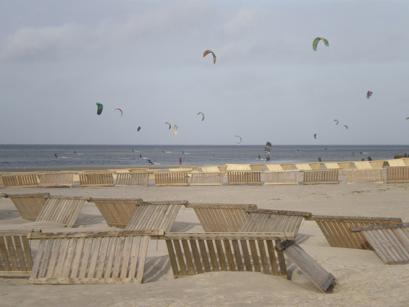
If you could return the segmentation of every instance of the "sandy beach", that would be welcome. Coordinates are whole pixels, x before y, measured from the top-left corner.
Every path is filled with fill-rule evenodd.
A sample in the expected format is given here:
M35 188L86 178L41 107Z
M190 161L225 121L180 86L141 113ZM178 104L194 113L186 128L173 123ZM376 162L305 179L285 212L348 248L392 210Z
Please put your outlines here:
M78 285L73 286L31 285L27 279L0 279L0 306L30 306L34 305L49 306L240 306L248 305L271 306L406 306L409 299L407 284L409 280L409 267L405 265L386 265L371 251L330 247L315 222L305 221L299 231L310 236L301 246L338 279L333 294L322 294L297 271L293 275L293 280L258 273L238 272L207 273L193 276L174 279L166 255L166 249L163 242L152 243L149 252L152 257L147 260L144 284ZM408 199L409 185L399 185L371 184L296 186L242 186L198 187L146 187L76 188L64 189L16 188L1 189L3 193L27 193L45 191L55 195L106 197L133 197L148 200L187 200L191 202L242 203L257 204L259 208L265 208L308 211L317 214L352 215L400 217L405 221L409 221ZM89 203L82 210L75 227L85 229L109 229L94 204ZM0 226L13 228L17 224L29 223L22 219L9 199L0 199ZM192 209L182 208L171 231L203 231Z

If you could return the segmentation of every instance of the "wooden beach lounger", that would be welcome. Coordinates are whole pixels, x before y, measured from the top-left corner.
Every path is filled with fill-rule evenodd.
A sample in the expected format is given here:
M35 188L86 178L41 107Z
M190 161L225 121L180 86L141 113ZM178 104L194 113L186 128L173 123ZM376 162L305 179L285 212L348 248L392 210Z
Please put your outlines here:
M128 224L135 211L137 207L143 203L142 199L132 199L110 198L91 198L89 201L94 203L104 218L108 225L112 227L116 227L125 228Z
M223 181L224 175L217 166L209 166L207 167L201 167L200 170L196 170L191 172L190 177L190 185L222 185Z
M262 185L261 176L261 171L253 171L249 164L227 164L226 167L227 176L227 180L228 184L233 185Z
M387 264L405 264L409 263L409 223L403 223L405 224L359 227L352 230L362 234L373 248L375 252L382 261Z
M266 170L261 174L262 178L261 179L264 184L298 184L300 172L296 170L294 171L289 171L284 169L282 165L278 164L266 164Z
M143 278L145 261L149 243L150 235L159 235L163 233L155 232L121 231L106 232L36 233L32 233L27 236L32 240L40 240L39 248L34 260L32 272L30 279L33 284L77 284L142 282Z
M205 204L204 203L198 204L192 204L190 203L185 207L194 209L195 212L205 232L235 232L239 231L248 218L247 212L245 211L252 209L257 209L257 206L253 204Z
M80 186L113 186L114 184L114 180L113 173L109 171L101 171L99 172L84 172L79 174Z
M25 220L35 221L39 214L44 204L51 194L47 193L36 193L34 194L16 194L12 195L12 194L6 195L13 203L20 214L22 218L27 219Z
M37 174L33 173L14 173L12 174L2 175L2 179L3 185L7 187L14 186L37 186L39 182L39 180Z
M409 166L391 166L386 169L387 174L386 175L386 179L387 183L405 183L409 182Z
M363 235L358 232L352 232L352 229L356 227L361 227L375 225L394 225L402 223L402 219L398 218L370 217L342 216L326 216L314 215L310 218L316 222L327 240L330 246L334 247L338 247L362 249L372 249L371 247Z
M188 201L159 201L155 202L145 202L138 206L135 210L133 215L128 224L126 228L127 230L146 231L161 231L165 232L170 231L173 224L180 209L188 204Z
M115 184L118 185L141 185L148 186L149 184L149 179L150 173L146 170L132 170L130 171L126 170L122 170L120 171L116 171L116 179Z
M74 183L74 173L60 172L56 172L54 173L46 173L40 174L38 175L39 179L39 186L42 187L72 187Z
M167 233L165 237L173 273L175 278L188 275L193 275L207 272L224 271L247 271L282 276L287 276L285 253L302 271L322 292L331 291L335 283L335 278L320 266L297 245L293 243L294 236L289 236L284 233Z
M30 275L32 268L32 260L30 247L29 242L27 238L27 231L6 230L2 230L0 233L0 277L27 277Z
M373 168L372 164L368 161L360 161L356 162L353 162L353 169L343 169L340 174L343 180L348 183L367 182L376 182L380 183L384 181L384 172L382 168Z
M161 170L154 173L155 185L162 186L185 186L189 185L189 175L191 171L191 169L169 169L168 171L165 170Z
M302 183L306 185L309 184L338 184L339 182L339 173L338 169L330 169L326 170L318 170L304 171L303 174L303 181Z

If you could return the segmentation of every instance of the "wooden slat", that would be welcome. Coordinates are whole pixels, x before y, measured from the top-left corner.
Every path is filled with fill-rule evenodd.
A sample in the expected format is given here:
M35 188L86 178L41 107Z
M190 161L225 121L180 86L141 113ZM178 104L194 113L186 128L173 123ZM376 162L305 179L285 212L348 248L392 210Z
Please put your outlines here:
M243 225L247 220L248 216L246 210L252 209L256 209L258 207L256 205L248 204L190 204L186 206L189 208L193 208L205 232L232 232L239 231Z
M74 173L56 172L54 173L46 173L40 174L38 175L39 179L39 186L42 187L72 187L74 182Z
M116 185L141 185L148 186L149 182L149 176L150 176L149 172L129 172L125 173L117 173L116 176Z
M402 166L400 167L388 167L387 170L387 183L405 183L409 182L409 166Z
M14 186L37 186L39 182L37 174L33 173L21 173L19 174L15 173L17 174L2 175L2 177L3 185L7 187Z
M2 232L0 235L0 277L24 277L29 276L32 269L32 265L31 252L30 248L26 234L21 234Z
M402 219L398 218L366 217L331 216L330 216L319 216L315 215L310 218L316 222L322 231L330 246L334 247L338 247L362 249L372 249L363 235L358 232L353 232L352 229L356 227L360 227L374 225L394 225L402 223Z
M299 180L299 175L302 173L298 171L266 171L261 174L261 179L264 184L274 184L281 185L290 184L288 185L298 184Z
M149 236L145 235L138 235L130 236L129 233L122 237L119 231L117 236L104 236L104 233L96 233L92 236L84 237L72 236L68 236L57 238L51 233L48 239L44 233L39 245L39 251L34 260L34 268L30 280L35 284L69 284L104 283L142 282L143 278L144 264L147 253L149 240Z
M41 210L44 204L49 196L49 193L39 193L35 194L23 194L7 195L11 200L22 217L23 218L28 220L35 221Z
M303 184L338 184L339 182L339 173L338 169L329 169L327 170L320 170L304 171L303 174L304 174L303 179Z
M116 227L125 228L128 224L135 211L137 207L143 203L142 199L119 199L97 198L91 198L90 202L96 203L95 204L109 226Z
M192 185L206 186L211 185L222 185L223 183L224 174L219 172L214 173L194 172L190 174L189 184Z
M62 224L68 227L72 227L75 223L79 215L82 206L86 203L86 199L77 198L73 198L53 197L47 199L42 208L39 214L36 219L36 222L50 222Z
M183 171L160 171L162 172L158 172L154 173L155 185L162 186L180 186L189 185L189 172Z
M257 171L227 171L227 181L229 185L260 185L262 184L261 177L261 172Z
M113 186L114 184L114 180L113 173L108 171L104 172L88 172L80 173L79 175L80 185L83 186Z

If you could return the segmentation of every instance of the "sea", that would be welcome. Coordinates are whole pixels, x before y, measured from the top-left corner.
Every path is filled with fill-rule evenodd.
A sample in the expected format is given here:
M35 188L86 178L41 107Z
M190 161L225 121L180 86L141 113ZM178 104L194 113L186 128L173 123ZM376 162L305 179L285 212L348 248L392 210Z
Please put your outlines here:
M97 168L136 167L151 165L155 167L164 167L178 165L181 161L182 165L218 165L228 163L266 163L266 154L264 150L264 145L216 145L179 145L175 146L157 145L0 145L0 171L23 170L89 169ZM270 163L329 161L344 161L368 159L392 159L395 155L409 153L409 145L327 145L272 145Z

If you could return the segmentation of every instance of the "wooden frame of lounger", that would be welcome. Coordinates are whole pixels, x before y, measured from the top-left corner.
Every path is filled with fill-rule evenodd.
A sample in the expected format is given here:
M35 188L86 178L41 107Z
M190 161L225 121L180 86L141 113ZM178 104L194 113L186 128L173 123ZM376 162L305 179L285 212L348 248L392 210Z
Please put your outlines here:
M253 209L257 209L257 205L251 204L231 204L199 203L190 203L185 207L194 209L195 212L205 232L235 232L239 231L248 218L247 210Z
M185 186L189 185L189 177L190 171L181 170L179 171L162 170L154 172L154 175L155 185L160 186Z
M161 236L164 232L153 231L149 232L131 231L111 231L107 232L32 233L27 236L31 240L40 240L39 248L34 260L32 272L30 279L33 284L81 284L104 283L120 283L143 282L144 266L149 244L150 236Z
M80 186L114 186L115 183L114 180L113 172L112 172L108 170L106 171L88 171L79 173L79 178Z
M10 194L6 196L12 201L22 218L31 221L35 221L41 211L46 200L50 197L50 193L36 193L32 194Z
M335 247L362 249L371 249L371 247L363 235L357 232L353 232L352 229L356 227L362 227L374 225L394 225L402 223L401 218L375 217L340 216L335 216L313 215L310 219L316 222L324 235L330 246Z
M202 167L198 170L195 170L190 173L190 177L189 184L192 185L197 185L201 186L206 185L221 185L223 184L224 174L217 166L210 166L208 167Z
M134 213L137 207L143 203L143 199L134 199L112 198L90 198L89 201L94 203L109 226L114 227L125 228L128 224Z
M246 220L243 224L239 231L242 232L261 232L265 233L270 232L281 232L291 234L295 237L297 234L303 220L312 216L310 212L291 211L281 210L256 209L251 210L247 210L248 216Z
M153 202L144 202L138 206L136 208L126 228L127 230L142 231L170 231L180 209L189 203L186 201L155 201Z
M265 166L266 170L261 173L261 180L264 184L268 185L273 184L298 184L300 180L300 176L301 174L300 172L296 170L292 171L285 170L282 165L278 164L266 164Z
M364 236L380 259L387 264L405 264L409 263L409 223L404 223L405 224L361 227L354 228L353 231L360 233Z
M149 184L150 172L146 170L125 170L123 171L116 171L116 176L115 185L141 185L148 186Z
M4 231L0 231L0 277L27 277L30 275L32 268L32 259L30 246L27 237L27 231L18 231L6 230Z
M394 167L390 167L386 168L386 182L389 183L405 183L409 182L409 166L392 166Z
M329 169L325 170L318 170L304 171L303 174L303 179L302 183L305 185L314 184L338 184L339 182L339 170L337 169Z
M74 183L74 173L72 172L47 172L49 173L44 173L38 174L39 182L38 186L41 187L72 187Z
M38 176L36 173L12 173L8 174L3 174L2 177L3 185L7 187L14 186L38 186L39 181Z
M261 171L257 170L253 170L249 164L226 164L227 184L232 185L259 185L263 184L261 177Z

